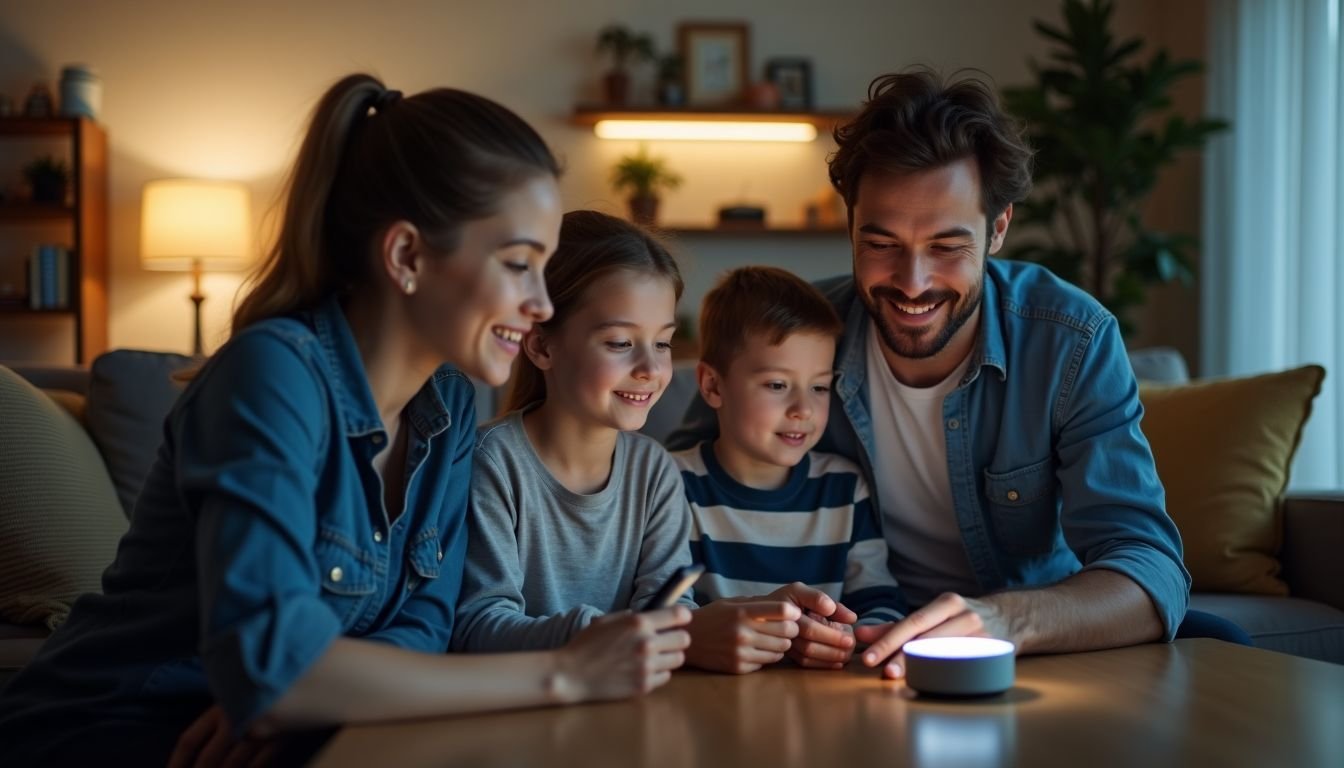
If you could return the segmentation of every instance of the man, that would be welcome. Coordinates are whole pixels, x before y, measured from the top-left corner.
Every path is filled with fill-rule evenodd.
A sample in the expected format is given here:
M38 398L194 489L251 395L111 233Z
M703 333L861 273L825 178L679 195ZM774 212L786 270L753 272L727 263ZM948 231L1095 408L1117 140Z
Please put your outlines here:
M946 83L925 70L877 78L862 113L835 132L839 148L830 159L830 179L848 206L854 274L818 284L845 320L829 427L819 447L859 462L879 503L891 570L914 611L900 622L854 630L858 641L871 643L862 660L893 678L903 674L898 651L906 641L920 636L988 635L1012 640L1021 653L1079 651L1172 638L1186 611L1190 579L1182 564L1179 534L1168 516L1150 448L1139 427L1142 408L1116 320L1097 301L1036 265L988 259L1002 248L1014 209L1030 190L1030 152L1015 121L1001 111L991 88L972 78ZM713 429L700 402L687 425L669 443L676 449ZM800 644L826 639L834 629L821 619L801 627Z

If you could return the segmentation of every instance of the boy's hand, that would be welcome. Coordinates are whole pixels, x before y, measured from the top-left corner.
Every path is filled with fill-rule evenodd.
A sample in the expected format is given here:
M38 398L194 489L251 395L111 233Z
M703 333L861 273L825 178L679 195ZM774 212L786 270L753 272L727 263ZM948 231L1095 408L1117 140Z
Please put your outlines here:
M791 644L788 656L803 667L830 669L842 668L852 655L855 646L852 625L858 618L855 613L820 590L795 582L771 592L767 598L791 601L805 612L798 622L799 633Z
M858 620L857 614L821 591L797 581L779 588L770 593L763 599L772 600L786 600L797 606L803 611L809 611L837 623L844 624L852 624Z
M793 639L791 647L787 655L802 667L818 669L843 669L852 656L855 646L854 629L852 625L828 619L809 610L799 621L799 635Z
M738 674L746 674L781 660L791 647L792 639L798 635L801 612L797 606L788 601L744 600L718 600L695 611L688 629L692 642L686 653L686 663L707 670Z

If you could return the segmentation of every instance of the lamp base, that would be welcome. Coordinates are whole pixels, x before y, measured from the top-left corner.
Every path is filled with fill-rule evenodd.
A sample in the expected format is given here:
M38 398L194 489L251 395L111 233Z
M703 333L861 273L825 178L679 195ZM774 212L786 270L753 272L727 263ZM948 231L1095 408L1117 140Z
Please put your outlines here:
M194 318L193 355L199 357L203 356L203 351L201 305L206 297L198 292L192 294L190 297L194 305Z

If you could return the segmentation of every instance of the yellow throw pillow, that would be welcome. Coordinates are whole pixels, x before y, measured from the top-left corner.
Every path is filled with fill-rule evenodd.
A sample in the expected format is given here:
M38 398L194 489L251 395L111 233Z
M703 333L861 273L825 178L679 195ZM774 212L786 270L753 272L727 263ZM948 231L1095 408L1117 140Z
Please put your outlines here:
M1278 575L1280 568L1277 558L1281 542L1280 500L1287 485L1291 461L1326 371L1313 365L1286 371L1244 378L1211 380L1178 386L1141 386L1140 396L1145 412L1141 427L1152 445L1158 472L1166 491L1167 510L1183 536L1185 564L1193 577L1193 590L1283 595L1289 591Z

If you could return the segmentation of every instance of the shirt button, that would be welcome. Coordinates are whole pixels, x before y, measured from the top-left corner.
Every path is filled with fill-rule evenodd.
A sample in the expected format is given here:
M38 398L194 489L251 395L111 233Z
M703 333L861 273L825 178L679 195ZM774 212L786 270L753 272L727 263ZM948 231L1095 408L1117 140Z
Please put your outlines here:
M329 577L331 581L339 583L343 578L343 570L338 566L330 569Z
M380 445L384 442L384 437L380 434L374 434L371 439L374 445Z
M953 430L957 430L960 425L959 419L953 418L948 420L947 425L948 429Z
M375 530L373 533L373 538L375 542L381 543L383 540L383 533L379 530Z
M440 563L443 559L443 554L442 550L438 550L437 554L437 558Z
M1020 498L1020 494L1015 490L1009 490L1006 495L1007 499L1010 501L1016 501Z

